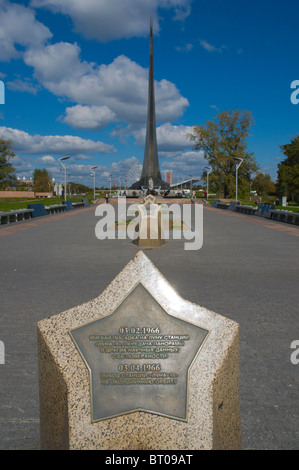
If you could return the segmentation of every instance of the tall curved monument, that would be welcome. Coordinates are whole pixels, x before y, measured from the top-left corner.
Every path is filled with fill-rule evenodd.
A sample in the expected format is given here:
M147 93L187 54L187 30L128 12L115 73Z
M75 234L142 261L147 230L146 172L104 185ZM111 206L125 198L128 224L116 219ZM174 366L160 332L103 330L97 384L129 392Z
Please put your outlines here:
M159 165L158 152L157 148L156 127L155 104L154 79L153 52L153 37L152 18L150 24L150 46L149 69L149 78L148 101L147 124L143 167L140 180L133 184L130 189L137 190L148 190L149 192L153 192L158 189L165 190L170 190L170 185L162 180Z

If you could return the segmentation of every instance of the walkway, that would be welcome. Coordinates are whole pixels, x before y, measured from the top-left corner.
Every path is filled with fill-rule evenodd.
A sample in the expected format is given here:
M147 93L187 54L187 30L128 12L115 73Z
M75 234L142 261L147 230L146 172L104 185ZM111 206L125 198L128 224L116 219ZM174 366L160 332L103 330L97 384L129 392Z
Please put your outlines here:
M241 412L244 449L299 449L298 421L299 401L298 397L299 367L290 362L292 340L299 340L298 323L298 287L299 271L298 228L279 223L204 207L204 245L199 251L183 251L183 240L170 240L162 247L146 251L147 255L183 297L240 323ZM98 240L95 236L96 217L92 208L0 228L1 290L0 338L5 344L5 364L0 366L0 449L39 449L39 421L36 323L41 319L63 311L97 297L137 252L137 247L128 240Z

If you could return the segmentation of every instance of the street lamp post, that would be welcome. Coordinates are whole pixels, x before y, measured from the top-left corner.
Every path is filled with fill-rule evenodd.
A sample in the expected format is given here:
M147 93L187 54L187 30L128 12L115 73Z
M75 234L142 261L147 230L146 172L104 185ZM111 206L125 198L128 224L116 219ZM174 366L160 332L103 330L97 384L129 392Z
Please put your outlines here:
M243 159L236 157L232 157L236 160L239 160L239 163L236 163L236 202L238 199L238 170L242 163L243 163Z
M191 197L192 195L192 189L193 175L189 175L189 177L191 177L190 189Z
M91 167L91 172L94 179L94 201L95 199L95 174L94 170L99 167L97 166L93 166L95 167Z
M108 175L110 186L110 200L111 198L111 179L112 175L110 175L112 174Z
M209 175L212 171L212 168L210 167L206 167L204 168L210 171L207 171L207 199L208 201L209 193Z
M71 193L70 180L69 182L71 175L70 173L67 173L68 181L68 194L71 199Z
M67 177L66 170L66 164L63 162L71 157L70 156L65 157L59 158L59 160L61 164L64 169L65 174L65 178L64 193L64 199L66 203L67 182L67 180L66 175Z

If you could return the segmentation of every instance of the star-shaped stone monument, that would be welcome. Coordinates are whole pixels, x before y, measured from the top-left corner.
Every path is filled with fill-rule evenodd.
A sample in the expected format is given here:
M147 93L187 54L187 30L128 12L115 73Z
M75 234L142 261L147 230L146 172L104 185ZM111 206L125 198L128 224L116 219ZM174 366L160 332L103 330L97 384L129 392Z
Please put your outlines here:
M70 333L90 372L92 411L92 420L96 421L135 411L144 411L168 416L182 420L187 420L188 370L208 334L207 330L199 327L168 314L142 284L138 283L134 289L122 301L112 314L71 331Z
M184 450L189 449L240 449L241 443L239 392L239 326L231 320L182 298L143 252L139 252L118 274L99 296L85 303L38 322L38 349L41 445L42 449L122 450L163 449Z

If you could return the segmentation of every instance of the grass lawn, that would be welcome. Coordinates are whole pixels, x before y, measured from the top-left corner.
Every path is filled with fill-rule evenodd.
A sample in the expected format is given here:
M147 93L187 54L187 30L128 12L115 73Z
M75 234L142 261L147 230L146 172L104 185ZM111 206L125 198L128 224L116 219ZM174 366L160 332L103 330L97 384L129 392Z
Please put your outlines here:
M289 206L285 207L281 206L275 206L275 209L284 210L290 211L298 213L299 211L299 207L295 207Z
M0 198L0 212L20 209L27 208L27 205L33 203L41 203L45 205L43 206L48 206L58 204L62 204L63 200L61 197L53 197L51 198L42 199L34 198L22 199L16 198ZM72 196L71 199L72 202L81 202L83 198L87 198L91 204L92 196L84 196L80 195L78 196Z
M291 211L297 213L299 212L299 207L297 206L288 205L287 207L281 206L282 205L277 206L274 204L272 205L278 210L284 210ZM240 200L241 205L246 205L254 207L258 207L258 204L254 204L256 203L253 201L244 200ZM213 200L208 200L208 202L211 206L213 204Z

